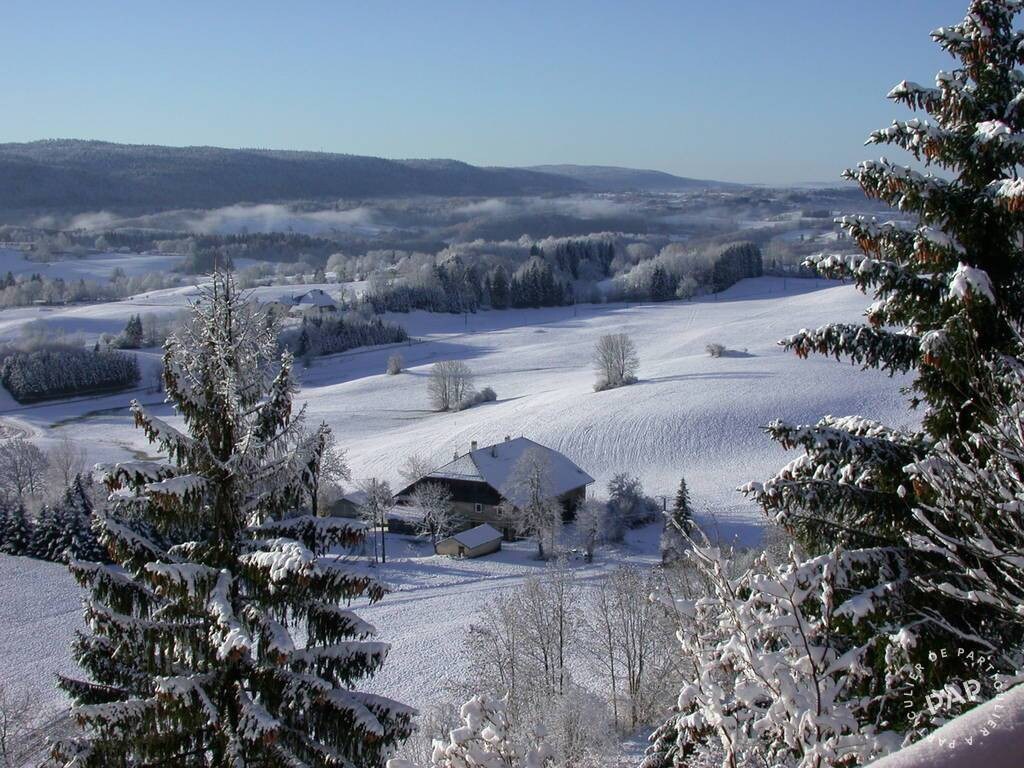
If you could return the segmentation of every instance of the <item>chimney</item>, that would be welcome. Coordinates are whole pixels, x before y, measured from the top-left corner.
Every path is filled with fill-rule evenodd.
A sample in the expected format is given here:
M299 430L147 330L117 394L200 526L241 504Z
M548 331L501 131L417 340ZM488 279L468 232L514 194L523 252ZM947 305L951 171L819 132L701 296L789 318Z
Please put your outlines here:
M492 444L491 448L490 449L490 455L493 457L497 457L497 453L496 444Z
M453 460L457 460L459 458L459 454L457 450L454 452L453 459Z
M471 451L473 452L477 451L478 447L478 444L476 440L472 440L474 441L471 441Z
M507 442L510 442L511 438L510 435L505 435L504 439L506 443Z

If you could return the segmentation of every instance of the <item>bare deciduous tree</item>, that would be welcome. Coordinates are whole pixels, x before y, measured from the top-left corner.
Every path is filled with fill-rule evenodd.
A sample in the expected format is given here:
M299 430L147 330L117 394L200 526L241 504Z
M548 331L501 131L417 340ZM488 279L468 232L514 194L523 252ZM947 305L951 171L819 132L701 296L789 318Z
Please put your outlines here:
M464 362L457 360L436 362L432 368L428 384L428 391L432 405L435 410L442 411L458 410L471 392L473 383L473 375L469 368Z
M413 454L408 456L403 464L399 469L399 473L403 480L407 485L411 484L424 477L438 465L427 457L421 454Z
M390 355L387 362L386 373L389 375L396 375L401 373L404 368L404 357L399 353L395 353Z
M564 694L567 680L567 655L578 626L578 612L577 607L579 591L572 572L564 562L559 562L547 569L543 577L531 577L526 580L519 594L520 608L520 619L523 623L524 654L538 672L547 693Z
M502 515L510 520L518 535L536 535L539 559L544 559L554 553L562 523L563 508L554 493L548 456L541 448L530 448L524 452L515 465L502 492L506 499L501 508Z
M44 487L45 475L48 465L45 454L36 446L23 438L19 437L13 439L0 441L0 491L19 502L24 503L39 495Z
M432 544L436 545L438 539L448 536L453 530L456 523L455 511L450 490L440 483L426 482L418 484L412 495L412 501L420 516L419 530L422 535L428 536Z
M87 455L85 449L75 442L65 433L57 445L50 449L46 455L53 480L60 490L54 489L54 492L63 493L63 490L69 487L76 476L85 472Z
M39 744L33 744L33 733L38 726L36 714L39 708L27 691L13 691L0 682L0 768L18 768L35 763L31 758L41 756L36 754Z
M599 391L635 383L639 359L635 344L629 336L623 333L603 335L595 346L594 361L599 377L594 389Z
M360 489L365 494L366 498L359 511L362 519L369 525L374 543L374 562L386 563L385 530L388 514L394 506L394 500L389 483L376 479L370 479L360 483Z
M584 550L586 562L592 563L595 549L605 538L607 530L608 516L608 505L596 499L586 499L576 512L576 531L579 544Z
M587 644L595 658L609 674L614 715L618 725L621 700L629 711L627 723L632 729L646 720L652 703L651 689L652 677L649 667L659 635L654 631L655 607L648 598L654 587L653 576L649 573L632 565L617 569L597 586L587 614Z
M314 507L317 512L324 512L327 506L342 493L343 483L351 479L351 473L347 461L346 451L338 446L333 431L327 431L325 439L325 445L320 461L318 474L314 491Z

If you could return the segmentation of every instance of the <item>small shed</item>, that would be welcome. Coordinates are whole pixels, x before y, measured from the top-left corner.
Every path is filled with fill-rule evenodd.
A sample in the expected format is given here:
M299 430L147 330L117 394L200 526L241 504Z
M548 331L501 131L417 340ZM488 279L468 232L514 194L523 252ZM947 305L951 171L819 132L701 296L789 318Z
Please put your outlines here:
M436 553L442 555L471 558L477 557L495 552L501 549L502 532L490 525L485 523L453 535L438 542L435 547Z
M365 492L358 490L348 492L336 500L329 506L327 514L334 517L352 518L356 518L360 517L361 508L366 504L367 498Z

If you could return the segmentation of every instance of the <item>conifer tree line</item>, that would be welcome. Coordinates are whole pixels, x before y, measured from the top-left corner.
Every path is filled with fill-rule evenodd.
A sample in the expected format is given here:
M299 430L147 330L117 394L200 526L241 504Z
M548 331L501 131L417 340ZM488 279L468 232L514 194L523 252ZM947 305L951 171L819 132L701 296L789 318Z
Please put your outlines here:
M108 561L94 528L95 512L91 479L80 474L76 476L59 501L52 504L44 504L35 515L30 515L22 502L12 499L0 506L0 553L22 556L66 564L74 560Z
M402 326L386 322L376 317L364 318L356 313L346 313L341 317L322 316L304 317L298 327L283 330L280 335L281 347L291 350L296 358L302 359L312 356L332 354L364 346L400 343L409 340L408 334Z
M19 403L27 403L35 401L129 387L135 385L139 379L139 366L134 356L111 350L91 349L55 344L42 349L4 351L0 363L0 382Z

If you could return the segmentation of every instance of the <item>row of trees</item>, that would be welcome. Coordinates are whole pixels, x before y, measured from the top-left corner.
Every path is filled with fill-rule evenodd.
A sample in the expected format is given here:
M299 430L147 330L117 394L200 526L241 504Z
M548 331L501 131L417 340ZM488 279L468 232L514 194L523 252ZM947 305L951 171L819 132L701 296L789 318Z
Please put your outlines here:
M322 316L304 317L299 327L282 331L280 342L286 348L291 349L295 357L304 360L317 356L333 354L364 346L399 343L408 341L409 337L403 326L385 322L377 318L364 318L358 313L350 312L338 317Z
M154 290L181 285L181 278L157 272L128 277L122 272L116 271L107 281L80 280L68 280L58 277L52 278L38 273L15 276L8 272L0 287L0 307L30 306L36 304L66 304L80 302L111 301Z
M99 349L92 350L59 345L31 351L7 351L0 363L0 383L21 403L123 388L137 385L140 376L138 364L134 356L111 350Z
M67 489L62 499L51 505L44 505L34 516L27 513L24 504L9 502L0 509L0 552L66 564L74 560L106 561L106 557L93 526L94 515L93 494L90 481L79 474Z

